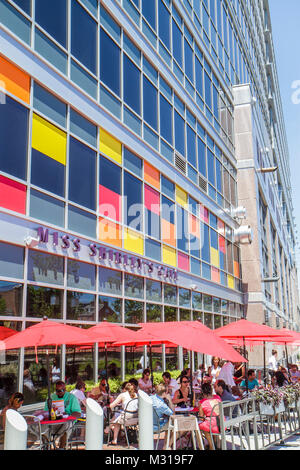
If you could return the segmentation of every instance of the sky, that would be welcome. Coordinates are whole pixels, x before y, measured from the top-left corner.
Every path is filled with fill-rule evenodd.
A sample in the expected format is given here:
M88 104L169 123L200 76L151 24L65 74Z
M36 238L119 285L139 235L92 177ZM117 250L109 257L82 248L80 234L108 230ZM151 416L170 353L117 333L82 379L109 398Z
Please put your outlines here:
M289 151L291 176L292 194L296 227L298 234L298 240L296 252L298 271L298 279L300 268L300 0L269 0L269 4L271 16L272 30L280 89Z

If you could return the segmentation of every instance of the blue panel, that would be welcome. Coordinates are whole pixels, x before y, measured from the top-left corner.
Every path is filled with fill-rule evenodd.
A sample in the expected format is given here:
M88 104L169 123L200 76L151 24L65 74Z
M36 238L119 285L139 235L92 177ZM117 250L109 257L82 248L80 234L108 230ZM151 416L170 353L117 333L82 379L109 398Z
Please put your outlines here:
M144 75L143 84L143 105L144 119L150 126L156 130L158 126L157 124L158 119L157 98L157 90Z
M97 148L97 127L74 110L71 107L70 112L70 131L93 146Z
M174 117L175 137L175 144L176 150L182 154L183 155L185 155L185 124L183 119L175 110Z
M138 114L140 114L140 73L138 69L130 59L123 53L123 71L124 77L123 75L124 91L124 101Z
M71 51L74 56L93 73L96 74L96 70L97 28L97 24L92 18L79 4L76 0L72 0L71 21Z
M125 168L126 168L137 175L138 176L142 178L142 174L143 162L142 160L125 147L124 148L124 156L123 154Z
M62 72L66 75L67 69L67 58L66 54L41 32L37 28L35 31L35 50L45 58Z
M32 149L31 170L31 183L44 189L51 192L63 197L65 192L65 166L57 161L41 153L35 149Z
M173 130L172 121L172 107L168 101L161 95L160 96L160 132L163 138L167 140L171 145L172 143L172 134Z
M97 97L97 81L81 67L76 63L72 60L71 63L71 80L72 80L76 83L84 90L94 98L96 99Z
M66 116L67 108L66 104L61 101L42 87L35 82L34 85L34 89L33 106L39 111L63 127L66 127Z
M69 199L76 203L94 210L96 206L96 153L78 141L71 137L70 139L69 162Z
M1 276L9 277L12 278L23 279L24 275L24 247L19 247L5 243L0 242L0 268Z
M161 244L150 239L146 238L145 241L145 256L155 260L157 261L161 261Z
M100 177L99 179L100 185L105 187L117 194L121 195L121 168L113 163L109 160L103 157L100 157Z
M120 49L110 38L101 27L100 40L100 78L113 92L120 96Z
M31 27L31 23L11 5L5 0L0 0L0 18L2 23L15 34L25 42L30 45Z
M76 207L69 205L68 218L68 228L71 230L87 236L92 238L96 238L96 225L97 221L96 216L93 215Z
M45 30L55 39L66 48L67 40L67 11L66 0L35 0L35 19L38 24Z
M14 176L22 179L26 179L27 156L28 136L28 110L23 106L7 96L6 97L5 103L0 105L0 140L1 144L0 159L0 170Z
M125 171L124 174L124 204L127 204L127 208L125 205L124 216L124 224L130 226L133 222L132 228L135 228L137 231L142 229L140 221L135 222L137 218L141 216L140 210L142 210L142 185L141 181Z
M161 190L164 194L172 199L176 198L175 197L175 184L171 181L162 175L161 176Z

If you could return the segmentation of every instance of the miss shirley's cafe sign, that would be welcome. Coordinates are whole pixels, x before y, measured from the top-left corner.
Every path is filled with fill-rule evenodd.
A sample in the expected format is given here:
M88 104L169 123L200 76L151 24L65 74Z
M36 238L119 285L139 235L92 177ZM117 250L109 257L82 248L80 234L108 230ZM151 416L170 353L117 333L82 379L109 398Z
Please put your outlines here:
M49 233L49 230L42 227L38 227L37 232L39 243L51 243L55 247L60 247L63 251L71 249L75 253L79 253L83 250L86 250L86 254L91 258L97 258L100 263L111 267L122 268L140 271L140 274L153 275L170 282L176 282L178 278L178 273L176 269L169 268L152 262L139 257L118 251L98 244L77 238L67 234L61 234L58 232L53 232Z

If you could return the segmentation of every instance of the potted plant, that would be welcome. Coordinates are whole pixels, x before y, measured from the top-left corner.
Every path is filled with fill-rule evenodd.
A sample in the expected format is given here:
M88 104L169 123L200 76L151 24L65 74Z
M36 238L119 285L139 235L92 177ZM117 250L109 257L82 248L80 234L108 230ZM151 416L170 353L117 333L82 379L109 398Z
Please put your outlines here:
M284 405L283 398L284 396L280 389L276 388L263 387L252 392L252 394L259 404L260 413L264 415L275 415L284 411Z

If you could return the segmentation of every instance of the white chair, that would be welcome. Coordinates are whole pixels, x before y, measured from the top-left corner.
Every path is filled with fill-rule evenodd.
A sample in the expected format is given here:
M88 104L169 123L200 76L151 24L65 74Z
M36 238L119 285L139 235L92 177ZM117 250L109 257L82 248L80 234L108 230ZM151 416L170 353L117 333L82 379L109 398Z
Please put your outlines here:
M170 441L171 433L173 434L173 449L176 450L177 433L179 433L179 439L183 433L191 432L193 447L196 451L197 447L197 442L199 450L204 450L203 442L201 434L199 429L198 422L196 416L187 416L173 415L170 417L167 438L166 448L169 449L170 445Z

